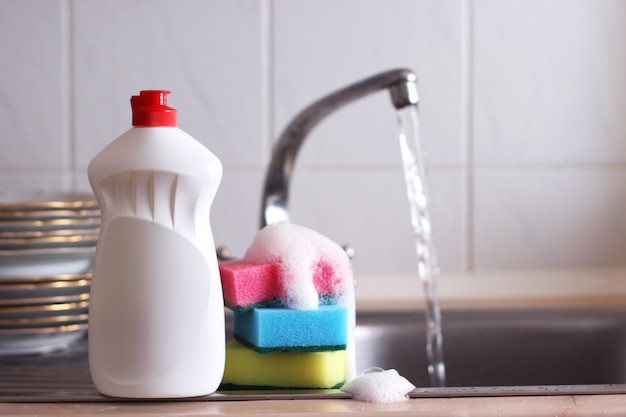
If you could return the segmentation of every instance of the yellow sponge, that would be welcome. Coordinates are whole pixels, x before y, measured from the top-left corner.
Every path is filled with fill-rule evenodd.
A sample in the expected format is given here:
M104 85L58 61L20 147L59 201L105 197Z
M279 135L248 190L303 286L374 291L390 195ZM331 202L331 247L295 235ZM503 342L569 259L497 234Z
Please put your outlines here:
M224 376L222 380L223 389L233 386L240 388L246 387L267 388L336 388L341 386L345 381L346 358L345 350L317 352L289 352L259 353L237 341L233 340L226 343L226 362Z

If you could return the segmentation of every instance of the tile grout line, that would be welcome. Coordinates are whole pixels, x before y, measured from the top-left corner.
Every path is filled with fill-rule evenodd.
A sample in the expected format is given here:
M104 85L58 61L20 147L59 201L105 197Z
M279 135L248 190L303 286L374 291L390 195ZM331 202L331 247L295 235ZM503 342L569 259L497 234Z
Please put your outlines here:
M462 182L463 201L465 206L463 212L464 248L464 262L466 271L470 272L474 271L474 196L473 123L473 50L473 0L464 0L461 4L461 60L461 64L462 128L462 152L464 163Z
M69 13L69 0L65 0L60 3L61 12L60 17L61 69L61 95L59 98L61 102L61 144L63 151L62 176L62 189L65 190L72 186L71 175L69 174L71 163L71 157L70 108L68 95L70 78L68 65L69 47L69 35L68 31Z
M63 187L66 189L75 190L76 186L75 170L76 166L74 118L74 75L72 59L74 54L73 47L73 0L67 0L62 3L63 7L62 20L62 29L63 57L62 61L63 85L62 90L63 122L63 144L65 151L65 155L63 181Z
M271 154L271 150L273 146L274 112L274 52L274 8L273 0L264 0L261 4L261 66L262 70L261 83L262 87L261 100L262 134L261 138L263 145L263 152L261 156L261 166L268 165Z
M258 163L261 168L260 175L264 175L263 172L265 166L269 165L273 144L272 140L274 124L273 120L274 116L274 111L273 107L274 99L274 77L273 73L274 67L274 15L273 0L262 0L260 3L260 31L261 43L260 47L261 51L260 61L261 73L260 79L261 89L260 107L261 125L261 131L259 139L261 142L261 152ZM259 208L259 214L261 211L261 190L259 190L258 200Z

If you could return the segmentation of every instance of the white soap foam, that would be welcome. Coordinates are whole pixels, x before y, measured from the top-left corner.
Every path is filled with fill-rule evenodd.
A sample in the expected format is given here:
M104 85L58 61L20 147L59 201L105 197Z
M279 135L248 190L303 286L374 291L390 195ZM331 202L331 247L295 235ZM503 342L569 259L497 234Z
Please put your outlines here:
M342 391L353 394L353 399L368 402L395 402L407 400L409 392L417 388L394 369L386 370L379 368L372 368L365 371L355 378L346 383L341 389Z
M342 301L341 297L353 298L353 282L351 264L349 259L344 250L337 244L319 233L308 228L285 221L266 226L258 232L252 244L247 251L243 259L248 262L257 263L275 262L280 264L280 272L283 285L286 292L286 302L287 307L300 310L310 310L317 309L319 305L319 296L313 282L314 272L321 260L333 268L334 281L332 285L334 294L340 297L339 304L346 304L350 307L351 302L347 300Z

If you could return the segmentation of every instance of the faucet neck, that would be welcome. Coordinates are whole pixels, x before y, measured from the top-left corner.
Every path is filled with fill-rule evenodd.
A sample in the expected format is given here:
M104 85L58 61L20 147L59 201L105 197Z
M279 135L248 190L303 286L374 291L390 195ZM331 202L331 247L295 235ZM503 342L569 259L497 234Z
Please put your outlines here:
M417 78L413 72L407 69L397 69L375 75L345 87L322 98L313 103L300 112L288 125L279 138L274 148L271 161L267 171L262 199L261 227L278 221L289 220L288 203L288 193L290 179L300 147L311 130L324 118L338 109L371 93L386 89L390 91L392 103L397 110L410 105L417 105L418 97L416 84Z

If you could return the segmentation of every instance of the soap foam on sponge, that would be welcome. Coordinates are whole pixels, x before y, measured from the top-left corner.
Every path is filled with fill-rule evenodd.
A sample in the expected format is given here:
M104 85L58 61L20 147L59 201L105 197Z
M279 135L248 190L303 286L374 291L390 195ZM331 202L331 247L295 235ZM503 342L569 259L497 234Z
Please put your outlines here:
M335 294L342 298L349 297L353 292L352 270L349 259L341 247L324 236L310 229L287 222L279 222L265 227L257 233L256 237L244 256L243 261L260 264L269 263L278 264L280 272L281 282L284 293L284 300L287 307L299 310L309 310L316 309L319 304L319 295L315 283L315 275L320 282L319 286L326 286L321 291ZM319 268L321 273L315 274ZM340 299L339 304L345 304Z

